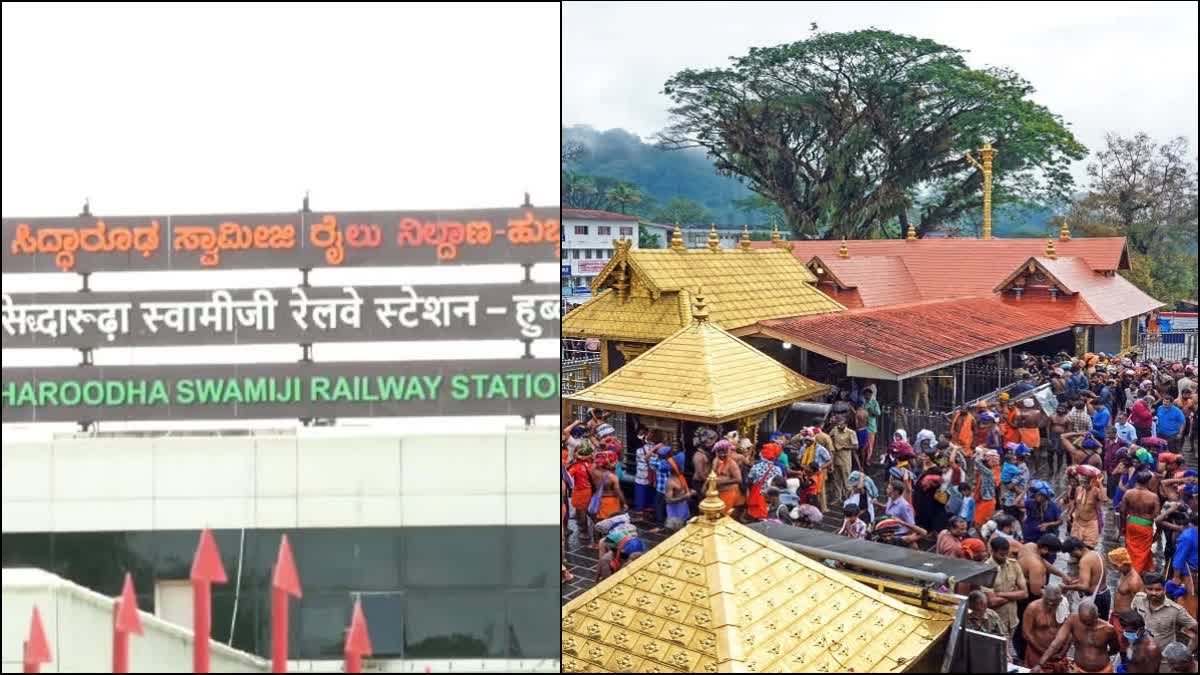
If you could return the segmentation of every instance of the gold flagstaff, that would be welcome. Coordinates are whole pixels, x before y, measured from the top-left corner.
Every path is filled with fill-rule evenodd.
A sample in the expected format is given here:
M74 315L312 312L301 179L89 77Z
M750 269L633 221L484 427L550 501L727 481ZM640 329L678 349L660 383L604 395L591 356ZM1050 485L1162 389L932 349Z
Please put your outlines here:
M982 164L973 158L970 152L965 153L964 157L973 165L982 171L983 175L983 240L991 240L991 200L992 172L993 160L996 154L989 142L985 142L980 151L982 159Z

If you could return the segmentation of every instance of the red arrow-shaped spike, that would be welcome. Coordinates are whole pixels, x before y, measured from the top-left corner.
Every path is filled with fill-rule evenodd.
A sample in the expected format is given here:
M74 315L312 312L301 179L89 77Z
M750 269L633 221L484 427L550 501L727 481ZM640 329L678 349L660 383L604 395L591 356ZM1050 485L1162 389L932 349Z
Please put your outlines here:
M23 659L25 672L38 672L40 664L51 662L51 654L39 610L35 605L33 609L28 641L25 643Z
M357 599L355 604L350 628L346 638L344 650L346 661L346 672L362 673L362 657L370 655L372 651L369 639L367 624L361 608L361 599Z
M298 573L288 539L285 533L282 538L273 575L272 584L273 588L281 590L296 598L303 597Z
M190 574L191 581L204 581L212 583L227 583L226 575L215 540L210 529L205 528L202 532L198 547L195 554Z
M193 611L194 649L193 673L209 673L211 664L210 646L211 632L211 584L216 583L225 583L227 579L216 543L211 531L206 527L202 532L194 557L190 578L192 583L194 600Z
M288 626L289 616L288 596L301 597L300 583L287 535L283 534L273 575L272 586L272 672L286 672L288 648Z
M140 620L131 574L126 572L120 603L115 622L115 628L117 632L128 634L144 635Z

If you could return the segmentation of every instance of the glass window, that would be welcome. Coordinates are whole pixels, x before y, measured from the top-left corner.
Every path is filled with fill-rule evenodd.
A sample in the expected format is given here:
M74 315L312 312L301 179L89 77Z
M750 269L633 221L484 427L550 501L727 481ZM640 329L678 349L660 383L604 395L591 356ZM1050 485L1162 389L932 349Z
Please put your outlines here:
M580 258L580 250L576 249L571 250L572 255L571 257L576 260Z
M592 250L590 249L586 249L584 250L585 258L587 259L591 259L592 257Z
M576 225L573 232L577 235L588 235L588 226L584 225Z
M607 236L611 235L611 226L598 226L598 230L597 234L601 236Z
M370 638L374 658L382 658L386 657L399 658L403 657L404 637L404 595L400 593L361 593L363 615L368 618Z
M406 528L403 535L405 539L403 571L406 585L412 587L479 586L506 586L509 578L506 527L450 527L438 528L428 527L423 528Z
M439 659L464 658L505 657L507 650L507 618L505 593L501 590L481 591L477 590L455 591L433 590L420 590L407 592L405 631L405 658L435 658ZM546 613L557 621L557 614L552 611ZM559 634L551 631L557 643Z
M550 586L557 588L559 584L560 563L557 548L560 534L552 527L522 526L512 526L507 528L511 547L511 582L512 586L542 588Z
M291 641L292 658L310 659L321 658L341 658L344 647L345 631L349 624L353 607L353 599L349 592L335 591L311 593L306 591L291 611L291 620L297 626ZM373 640L382 627L377 628L373 621L368 620L368 624Z
M561 615L559 611L558 585L549 588L533 591L511 591L508 597L508 629L511 658L539 659L548 658L559 658L561 653L560 634L558 624Z
M620 229L620 234L626 236L633 236L633 228L630 226L621 226Z

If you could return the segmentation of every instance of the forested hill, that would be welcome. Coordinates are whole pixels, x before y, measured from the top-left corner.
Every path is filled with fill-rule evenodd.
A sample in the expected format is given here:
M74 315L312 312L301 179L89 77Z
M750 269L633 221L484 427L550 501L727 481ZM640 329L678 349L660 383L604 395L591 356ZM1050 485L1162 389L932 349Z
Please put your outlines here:
M634 184L653 200L646 212L651 212L674 197L685 197L703 205L720 223L741 223L747 219L746 214L737 210L732 204L733 200L750 196L750 192L735 179L718 175L704 153L699 150L664 150L623 129L612 129L602 132L586 126L563 128L563 140L583 143L589 150L574 169L580 173L595 176L609 177Z
M702 150L664 150L626 130L618 128L600 131L588 126L579 125L562 129L563 142L575 141L583 144L588 150L572 170L580 174L614 179L634 184L651 199L633 211L648 216L674 197L682 197L695 201L708 210L714 221L724 224L766 224L767 216L761 212L749 213L736 207L732 201L749 197L752 193L736 179L719 175ZM1049 220L1054 214L1051 208L1035 205L1003 205L996 208L993 233L1001 237L1044 237L1050 229Z

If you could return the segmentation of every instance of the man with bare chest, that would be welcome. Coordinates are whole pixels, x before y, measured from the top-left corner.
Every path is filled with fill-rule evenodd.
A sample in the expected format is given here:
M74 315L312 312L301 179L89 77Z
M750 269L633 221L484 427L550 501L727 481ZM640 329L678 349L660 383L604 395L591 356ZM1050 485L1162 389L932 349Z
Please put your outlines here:
M1056 658L1059 653L1067 653L1074 646L1074 671L1094 673L1113 672L1113 666L1109 656L1117 651L1116 633L1111 624L1100 619L1095 605L1088 600L1080 604L1078 612L1070 615L1066 622L1060 628L1054 640L1038 661L1032 664L1031 672L1041 672L1043 664Z
M1065 620L1066 615L1061 589L1057 585L1044 587L1041 598L1030 603L1022 617L1022 634L1025 643L1024 658L1026 664L1035 664L1041 661L1043 655L1053 642L1063 624L1059 619L1061 608Z
M1139 471L1135 477L1135 487L1124 494L1119 506L1120 516L1119 523L1123 524L1123 532L1133 568L1138 574L1153 569L1152 548L1154 537L1154 519L1159 515L1160 505L1158 495L1148 488L1152 473L1148 471Z
M1105 584L1105 572L1102 556L1075 537L1070 537L1063 542L1062 548L1070 557L1073 563L1078 566L1078 578L1064 583L1063 590L1068 593L1069 606L1076 609L1084 599L1090 601L1097 607L1101 616L1108 616L1111 603L1110 593Z
M704 487L708 477L712 463L707 449L702 445L696 445L692 458L693 472L691 486L696 495L703 495L704 491Z
M1109 551L1108 557L1113 566L1121 573L1113 603L1113 609L1110 619L1116 629L1121 632L1120 614L1131 607L1134 596L1138 593L1143 591L1144 585L1140 575L1133 569L1128 551L1122 547Z
M1026 579L1029 596L1017 604L1018 617L1019 621L1014 636L1014 652L1019 655L1025 652L1026 642L1023 624L1028 606L1042 597L1043 589L1046 585L1050 574L1064 576L1062 572L1052 567L1051 563L1061 548L1061 543L1055 535L1047 533L1035 542L1029 542L1019 545L1017 561ZM1053 637L1053 633L1041 647L1045 648Z

